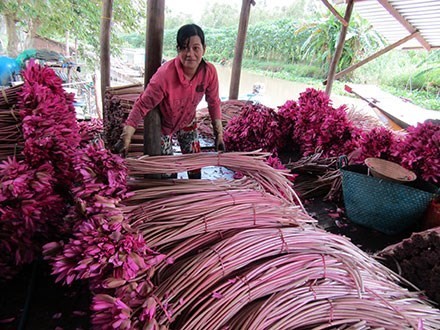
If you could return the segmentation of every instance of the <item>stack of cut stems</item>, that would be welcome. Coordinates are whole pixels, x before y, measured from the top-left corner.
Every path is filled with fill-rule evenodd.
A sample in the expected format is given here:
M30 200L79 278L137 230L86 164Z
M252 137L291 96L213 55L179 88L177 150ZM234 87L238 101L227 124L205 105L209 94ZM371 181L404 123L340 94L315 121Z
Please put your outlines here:
M18 95L22 89L22 85L18 85L10 88L1 88L0 99L0 161L12 156L19 156L22 149L23 141L21 130L21 121L16 106Z
M303 206L297 194L292 188L291 182L287 178L289 174L289 170L275 170L262 160L267 158L271 153L257 152L236 152L224 153L206 152L202 153L168 156L144 156L137 159L131 158L125 159L129 169L129 175L134 176L142 176L150 174L176 173L190 171L209 166L215 166L226 167L230 169L241 173L253 179L267 192L279 197L288 203Z
M407 290L409 283L353 244L345 237L330 233L315 227L315 221L306 213L285 181L285 172L265 168L264 153L201 154L197 155L144 157L140 159L126 159L132 177L130 183L132 197L124 201L123 211L133 229L141 232L147 242L169 257L147 278L137 278L155 286L152 296L156 305L147 324L162 329L196 330L200 329L360 329L440 329L440 311L421 298L418 293ZM227 166L246 175L239 181L220 180L215 183L209 180L144 180L143 175L167 172L179 172L212 165Z
M296 161L290 162L284 165L294 173L299 174L303 174L295 181L295 189L303 198L307 198L324 196L324 200L337 200L340 198L341 190L341 174L338 168L338 161L337 157L325 158L322 157L322 152L318 152L312 155L303 157Z
M226 101L222 101L220 105L222 116L222 121L223 127L226 127L228 123L231 119L239 114L244 106L251 101L239 100L228 100ZM214 138L212 130L211 119L209 113L208 108L197 109L196 118L198 127L198 131L200 135L204 138L208 138L212 139Z
M107 88L104 101L104 133L106 145L110 147L114 146L118 141L122 132L123 126L136 100L143 91L143 86L140 84L133 84L135 85L130 85ZM138 156L143 154L143 123L140 123L132 139L129 151L129 156L131 157Z

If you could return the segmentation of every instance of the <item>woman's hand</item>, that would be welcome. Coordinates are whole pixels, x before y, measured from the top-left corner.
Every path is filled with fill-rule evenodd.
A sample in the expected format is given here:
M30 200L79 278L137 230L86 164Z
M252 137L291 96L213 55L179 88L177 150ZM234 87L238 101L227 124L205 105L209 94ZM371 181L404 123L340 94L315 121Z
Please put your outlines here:
M113 148L115 153L121 154L122 153L126 154L128 152L129 146L131 142L132 137L134 134L136 130L135 128L129 125L125 125L119 141L115 144Z
M215 140L215 146L217 151L225 151L225 145L223 140L223 136L217 136Z
M215 119L212 123L213 127L213 131L215 139L215 146L217 151L225 151L225 145L223 139L223 128L222 124L221 119Z

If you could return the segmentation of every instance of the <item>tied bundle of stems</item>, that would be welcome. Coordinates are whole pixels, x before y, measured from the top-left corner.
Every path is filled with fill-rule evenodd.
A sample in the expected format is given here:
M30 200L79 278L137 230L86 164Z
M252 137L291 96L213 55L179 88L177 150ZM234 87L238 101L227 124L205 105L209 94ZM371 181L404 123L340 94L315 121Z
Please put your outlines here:
M303 157L296 161L287 163L285 167L289 169L294 173L298 174L302 174L295 182L295 190L299 193L302 198L308 198L322 196L324 200L331 200L336 201L341 199L341 174L338 168L338 157L332 157L324 158L322 152L317 152L311 155Z
M157 265L149 283L154 283L154 289L148 305L154 311L146 326L164 329L284 329L297 327L324 329L328 328L359 329L385 328L389 329L416 328L421 324L427 329L436 329L440 324L440 317L437 310L419 298L419 292L411 292L399 285L407 282L354 245L346 238L315 228L313 219L298 205L291 203L280 193L273 194L255 179L254 172L261 167L252 161L261 162L261 153L237 153L230 155L230 168L248 174L240 180L148 180L141 176L147 173L161 173L167 171L184 171L195 167L212 166L214 153L191 158L176 156L169 162L170 156L146 157L139 159L125 159L132 176L129 184L132 196L123 201L123 212L132 229L141 232L146 242L167 257L167 261ZM263 168L264 175L285 175L276 170ZM222 157L228 154L220 154L219 165L223 164Z
M13 107L17 102L18 96L22 90L23 85L22 84L6 88L0 87L0 109L9 109Z
M24 141L21 130L21 119L17 110L16 109L17 98L22 89L22 85L1 89L0 98L0 161L5 160L9 157L19 156L23 146Z
M222 101L220 105L222 116L222 122L224 129L231 119L239 114L244 106L249 103L249 101L235 100L228 100L226 101ZM204 138L214 139L212 131L211 119L207 108L197 109L196 118L199 134Z
M139 230L152 247L161 247L199 234L236 229L266 227L296 226L306 222L316 222L311 217L300 211L298 206L288 205L276 197L266 193L251 190L241 191L226 190L222 191L203 192L176 196L166 196L125 208L128 217L133 228Z
M105 94L104 101L105 114L104 123L104 133L106 145L110 148L117 143L122 132L123 126L136 100L143 91L143 86L140 84L133 84L124 86L112 87L107 89ZM134 147L139 154L142 150L143 132L143 127L141 124L132 139L132 145L130 149L131 152Z
M149 174L176 173L190 171L209 166L215 166L226 167L231 170L239 172L253 179L267 192L285 201L286 203L298 205L305 211L300 200L287 177L289 174L289 170L275 170L263 161L271 154L257 151L253 152L240 152L218 153L211 152L169 156L144 156L137 159L127 158L126 161L129 171L129 176L141 176Z

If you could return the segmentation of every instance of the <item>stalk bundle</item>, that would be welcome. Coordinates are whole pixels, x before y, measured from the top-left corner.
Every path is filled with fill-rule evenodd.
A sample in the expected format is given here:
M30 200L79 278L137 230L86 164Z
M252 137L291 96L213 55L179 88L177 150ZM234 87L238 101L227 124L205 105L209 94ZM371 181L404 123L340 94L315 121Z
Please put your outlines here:
M0 90L0 109L9 109L17 103L18 95L21 92L23 85L16 85L16 86L5 88L1 87Z
M289 180L287 179L288 171L275 170L268 165L264 163L263 159L271 154L260 152L236 152L232 153L206 153L190 154L170 156L145 156L138 159L127 158L126 160L129 170L129 175L136 176L148 174L177 173L193 170L208 166L219 166L226 167L234 171L238 171L258 182L264 190L285 201L286 203L299 205L304 209L300 200L292 188Z
M287 254L267 261L246 271L227 281L223 281L211 288L198 304L193 305L188 314L176 323L179 329L220 329L229 325L229 320L236 315L243 316L238 312L249 303L264 298L269 305L268 311L273 311L266 321L257 313L256 317L263 325L251 324L246 327L232 327L236 329L288 329L293 328L308 329L315 327L323 329L332 327L336 324L348 324L365 320L369 327L390 329L417 328L419 323L419 316L425 314L438 321L424 323L425 328L434 328L439 321L435 309L422 307L416 295L407 295L397 286L386 280L378 280L372 271L359 269L354 272L365 282L365 293L359 294L356 289L357 284L353 281L351 265L345 265L332 255L308 254L291 255ZM285 305L277 306L280 301L268 298L280 292L287 292L289 296L287 301L290 308ZM269 304L274 304L275 309L271 309ZM264 326L264 321L268 323L269 327ZM247 321L252 320L248 314Z
M436 227L422 232L414 233L408 238L396 244L389 246L377 254L378 258L386 265L390 268L396 271L406 279L421 289L423 289L428 297L440 305L440 227Z
M200 297L196 294L201 293L215 283L221 280L228 280L233 272L243 271L249 267L256 267L259 262L271 260L280 255L289 254L294 257L304 253L318 253L320 263L322 267L322 259L319 254L321 249L317 243L328 237L327 233L310 229L294 228L264 228L244 230L211 246L203 252L188 258L181 263L174 265L161 276L168 278L158 286L157 296L166 299L167 304L172 305L176 317L185 306L191 306L195 303L194 298ZM333 241L328 240L326 246L326 253L343 256L343 251L340 247L341 243L338 236L330 237ZM357 288L363 288L362 279L353 273L353 281L357 282ZM352 265L354 261L347 257L342 257L348 265ZM302 262L295 265L301 269L304 266ZM359 260L369 260L360 254ZM204 285L200 285L199 280L203 280ZM184 305L180 305L179 301L185 301ZM214 291L209 289L208 295ZM272 267L277 268L276 262ZM307 257L302 259L307 262Z
M369 114L363 110L361 108L360 110L355 108L356 107L352 107L347 110L347 116L350 121L357 127L365 131L368 131L378 127L384 127L384 124L376 117Z
M198 234L236 229L266 227L296 226L304 222L313 222L312 218L301 212L298 206L287 205L276 197L265 193L250 190L246 191L230 191L204 192L190 195L168 196L126 208L127 216L133 228L139 230L152 247L158 247L191 237Z
M324 196L324 200L339 200L341 193L341 175L338 169L338 158L334 157L324 158L321 151L317 153L303 157L296 161L287 163L285 166L293 172L291 173L303 174L295 180L295 190L300 194L302 198L307 198L319 196Z
M145 241L160 253L168 255L166 261L157 265L150 278L138 278L136 284L153 284L154 288L149 298L131 306L124 318L132 318L131 328L150 327L156 329L238 329L371 329L380 328L393 329L412 328L437 329L440 325L440 312L400 285L403 279L354 245L346 238L312 227L314 221L290 198L288 192L276 193L258 180L264 177L276 187L282 186L283 173L261 165L263 152L146 157L125 160L132 176L130 185L133 195L124 201L123 212L131 228L142 233ZM247 174L241 181L178 180L144 180L142 175L184 171L211 165L227 166ZM145 324L138 315L150 315Z
M243 100L227 100L220 103L221 110L223 127L226 127L230 120L241 112L243 107L250 102ZM196 119L197 121L198 131L200 135L205 138L213 139L212 127L211 123L211 119L209 115L208 108L197 109Z
M172 195L191 194L214 191L239 190L250 190L258 191L262 189L258 184L250 178L244 177L243 178L234 180L219 179L213 180L204 179L190 180L190 185L188 180L137 180L135 179L128 182L129 190L136 192L128 199L124 201L125 205L137 204L139 200L149 200L169 196L172 190Z
M21 120L18 112L15 107L17 102L18 95L22 90L22 85L1 89L0 98L0 161L5 160L9 157L20 155L21 149L22 151L24 140L21 131Z
M136 100L143 91L143 86L139 84L125 86L113 87L106 90L104 101L104 134L106 145L110 148L116 144L122 132L123 125L131 110ZM143 125L140 124L132 139L132 144L130 147L130 156L139 156L143 150Z

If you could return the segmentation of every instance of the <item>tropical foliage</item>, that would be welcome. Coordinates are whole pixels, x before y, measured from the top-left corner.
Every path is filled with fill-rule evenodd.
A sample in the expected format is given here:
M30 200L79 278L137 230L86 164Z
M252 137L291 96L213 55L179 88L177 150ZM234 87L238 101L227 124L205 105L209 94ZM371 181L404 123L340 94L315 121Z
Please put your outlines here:
M82 1L78 0L1 0L0 5L0 13L5 18L8 37L8 55L15 57L22 49L32 47L31 40L37 34L57 40L66 41L66 36L70 35L72 39L69 43L74 44L77 40L78 50L82 53L86 52L89 57L94 58L99 54L99 43L102 0L96 0ZM124 31L135 31L138 27L138 23L145 15L145 0L119 0L114 2L113 9L113 25L112 44L116 47L112 48L118 50L118 45L122 45L122 36ZM26 39L23 46L19 47L20 34L24 35Z

